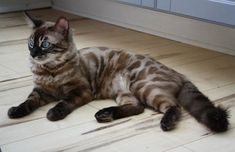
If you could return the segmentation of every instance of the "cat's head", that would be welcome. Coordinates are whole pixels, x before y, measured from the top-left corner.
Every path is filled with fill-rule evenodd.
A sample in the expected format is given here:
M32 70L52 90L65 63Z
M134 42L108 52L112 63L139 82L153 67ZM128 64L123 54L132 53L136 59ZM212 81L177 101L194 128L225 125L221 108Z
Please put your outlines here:
M69 51L72 44L72 38L69 25L69 20L64 17L59 17L55 23L51 22L44 21L32 18L28 13L24 13L26 14L26 16L33 26L33 31L28 40L28 48L30 52L30 58L37 63L42 64L53 62L53 63L58 61L63 60L64 56L65 53Z

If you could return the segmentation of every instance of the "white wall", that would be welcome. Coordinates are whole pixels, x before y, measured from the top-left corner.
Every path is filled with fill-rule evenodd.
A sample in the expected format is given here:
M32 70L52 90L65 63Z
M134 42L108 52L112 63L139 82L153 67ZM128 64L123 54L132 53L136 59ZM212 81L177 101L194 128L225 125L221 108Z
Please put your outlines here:
M0 13L7 12L23 10L39 8L47 7L51 6L51 0L0 0Z
M235 29L201 21L196 20L159 12L149 10L126 5L118 3L112 0L53 0L53 7L57 9L83 16L122 26L160 36L179 41L215 50L217 51L235 55Z

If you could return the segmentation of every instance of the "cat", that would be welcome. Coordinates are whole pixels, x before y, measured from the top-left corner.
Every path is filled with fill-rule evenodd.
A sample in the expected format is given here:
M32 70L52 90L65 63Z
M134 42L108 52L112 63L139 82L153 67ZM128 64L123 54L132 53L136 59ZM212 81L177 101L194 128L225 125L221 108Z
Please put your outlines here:
M29 38L28 42L28 46L30 53L31 70L33 75L34 88L28 97L26 101L15 107L11 107L8 112L9 118L19 118L27 115L31 113L36 109L51 102L58 101L57 105L50 109L47 114L47 118L51 121L57 121L63 119L75 109L86 104L96 99L114 99L118 105L100 110L94 115L98 122L109 122L118 119L143 113L146 106L150 107L163 114L160 124L163 131L168 131L174 129L181 116L182 107L199 122L203 124L213 132L223 132L227 130L229 125L227 110L220 107L216 107L205 95L198 90L196 86L183 75L147 56L135 54L119 49L113 49L105 47L93 47L77 50L74 43L72 34L68 19L64 17L57 18L56 23L48 22L36 19L26 13L26 15L34 25L33 32Z

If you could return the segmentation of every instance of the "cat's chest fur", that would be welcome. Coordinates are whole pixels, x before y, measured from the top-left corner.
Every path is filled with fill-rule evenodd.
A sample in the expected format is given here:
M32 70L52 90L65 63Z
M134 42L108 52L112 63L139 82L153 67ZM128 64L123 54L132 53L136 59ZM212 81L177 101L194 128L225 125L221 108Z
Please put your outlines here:
M54 71L50 71L48 70L44 67L36 65L33 65L31 68L32 73L33 71L33 76L34 84L38 87L42 88L44 90L56 95L57 96L64 94L66 94L68 88L71 88L76 87L82 84L82 85L87 81L85 80L84 80L80 73L76 63L67 63L61 67L59 67Z

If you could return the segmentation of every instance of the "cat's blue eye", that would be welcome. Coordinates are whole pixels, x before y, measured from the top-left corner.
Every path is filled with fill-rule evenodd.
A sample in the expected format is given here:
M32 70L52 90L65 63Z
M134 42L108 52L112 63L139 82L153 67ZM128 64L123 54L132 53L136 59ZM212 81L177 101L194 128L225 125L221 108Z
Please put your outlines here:
M34 41L33 37L30 37L28 44L28 45L30 48L34 48Z
M47 41L43 41L41 45L42 48L46 49L50 47L52 45Z

